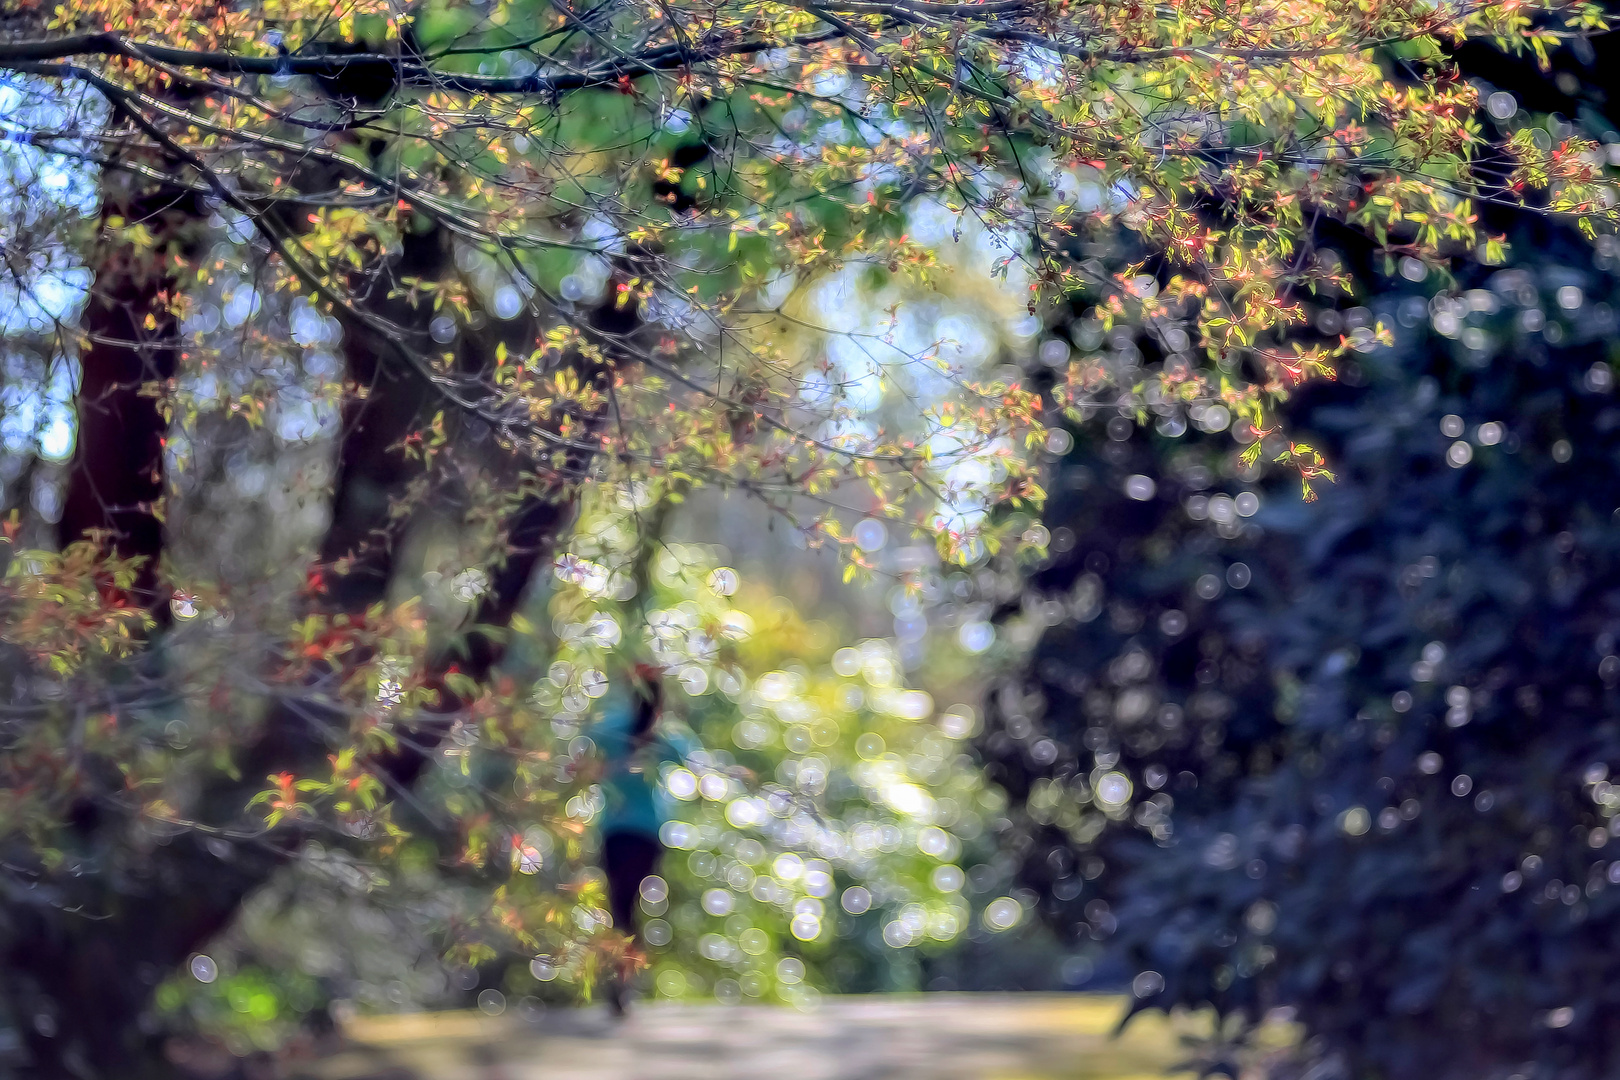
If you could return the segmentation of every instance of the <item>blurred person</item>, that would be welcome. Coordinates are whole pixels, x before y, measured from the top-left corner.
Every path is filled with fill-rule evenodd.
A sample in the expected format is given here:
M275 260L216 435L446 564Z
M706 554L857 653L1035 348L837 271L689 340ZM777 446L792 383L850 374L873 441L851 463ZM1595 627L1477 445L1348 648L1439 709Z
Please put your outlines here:
M615 695L591 732L604 762L601 784L604 802L600 819L600 867L606 877L609 907L615 927L632 938L630 947L608 980L607 995L613 1013L623 1016L627 1006L629 979L642 957L638 898L642 881L655 873L664 851L659 834L669 817L668 796L661 789L658 776L663 763L681 764L694 747L682 734L660 729L663 669L639 663L630 671L628 693Z

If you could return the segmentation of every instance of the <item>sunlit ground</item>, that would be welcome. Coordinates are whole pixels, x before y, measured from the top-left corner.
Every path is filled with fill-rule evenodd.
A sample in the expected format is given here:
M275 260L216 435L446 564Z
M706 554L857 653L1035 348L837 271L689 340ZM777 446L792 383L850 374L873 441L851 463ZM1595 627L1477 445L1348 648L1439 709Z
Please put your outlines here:
M1125 1005L1120 997L1091 995L936 994L927 997L829 997L811 1011L765 1006L644 1004L618 1024L600 1010L557 1010L526 1020L512 1014L489 1018L476 1012L385 1017L355 1021L346 1032L355 1045L292 1074L324 1080L738 1080L1103 1080L1143 1080L1191 1076L1174 1070L1187 1057L1180 1036L1202 1026L1191 1020L1142 1015L1117 1038L1113 1034Z

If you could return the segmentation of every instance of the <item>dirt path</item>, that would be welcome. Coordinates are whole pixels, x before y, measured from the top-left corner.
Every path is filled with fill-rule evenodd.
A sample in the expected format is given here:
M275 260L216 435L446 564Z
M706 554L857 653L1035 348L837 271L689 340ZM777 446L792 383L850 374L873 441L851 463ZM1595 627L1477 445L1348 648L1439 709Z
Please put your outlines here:
M1086 995L940 995L827 998L812 1011L756 1006L645 1004L618 1024L597 1010L556 1011L526 1022L510 1014L494 1018L472 1013L376 1018L359 1022L350 1031L358 1044L303 1074L315 1080L781 1080L1163 1080L1182 1055L1174 1026L1159 1017L1140 1016L1119 1039L1110 1037L1124 1005L1120 998Z

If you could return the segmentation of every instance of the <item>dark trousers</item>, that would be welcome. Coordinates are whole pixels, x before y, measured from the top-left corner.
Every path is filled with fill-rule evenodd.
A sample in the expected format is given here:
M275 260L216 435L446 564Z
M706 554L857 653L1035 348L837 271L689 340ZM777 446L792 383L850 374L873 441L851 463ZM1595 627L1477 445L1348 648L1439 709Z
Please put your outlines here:
M600 865L607 879L609 906L616 929L635 936L639 930L638 898L641 881L655 872L662 854L662 847L657 840L633 833L611 833L602 838Z

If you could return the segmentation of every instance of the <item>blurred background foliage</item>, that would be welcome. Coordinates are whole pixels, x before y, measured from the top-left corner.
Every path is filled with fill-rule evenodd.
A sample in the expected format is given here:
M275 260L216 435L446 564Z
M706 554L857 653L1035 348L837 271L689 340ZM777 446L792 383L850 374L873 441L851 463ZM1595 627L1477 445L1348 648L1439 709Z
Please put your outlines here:
M1050 486L1051 554L1001 620L1044 609L1052 614L1024 668L992 689L983 749L1010 796L1027 846L1020 875L1068 941L1097 943L1123 962L1139 1007L1212 1004L1234 1019L1234 1046L1253 1022L1282 1009L1309 1033L1306 1075L1328 1078L1602 1077L1620 1068L1613 1015L1620 978L1620 866L1612 770L1620 767L1620 526L1620 410L1614 402L1619 253L1611 236L1591 243L1526 209L1483 209L1487 230L1506 240L1504 259L1457 260L1448 273L1330 232L1322 237L1363 286L1309 301L1313 332L1355 346L1335 381L1309 384L1286 407L1287 433L1266 435L1251 465L1238 456L1224 416L1163 404L1146 415L1075 414ZM1481 52L1463 57L1497 130L1549 140L1582 128L1617 151L1610 44L1539 71ZM1105 336L1081 306L1054 339L1149 368L1173 362L1172 326L1120 328ZM1266 467L1295 438L1322 448L1338 477L1302 502L1297 480Z
M811 1007L822 993L959 989L1053 989L1075 984L1092 968L1084 950L1065 949L1034 915L1035 893L1011 880L1017 864L1000 847L1012 827L1002 790L986 782L970 741L982 724L973 704L940 705L926 688L977 696L968 651L949 632L926 649L904 648L885 621L906 629L917 615L902 602L908 591L882 576L843 594L853 610L828 610L809 559L797 588L823 617L809 618L793 600L732 566L728 548L662 536L694 527L689 519L671 529L669 492L642 487L601 492L583 512L571 544L534 600L507 664L546 716L555 795L571 828L526 827L499 796L503 748L470 736L460 741L467 769L445 769L420 798L455 800L456 814L512 838L513 879L575 894L574 931L610 930L593 826L604 805L591 728L622 678L627 658L650 655L668 670L664 729L690 750L659 777L674 811L661 836L668 853L640 899L648 962L637 983L645 997L738 1003L757 999ZM593 995L601 975L593 952L575 945L519 953L495 926L487 892L455 872L452 855L419 842L390 868L315 846L250 903L232 930L157 993L164 1014L241 1053L274 1050L353 1014L447 1007L516 1008L528 1016ZM752 554L782 557L793 550L778 539L752 546ZM889 554L903 561L938 557L924 545ZM883 637L853 633L855 623L891 631ZM445 929L457 944L445 961Z

